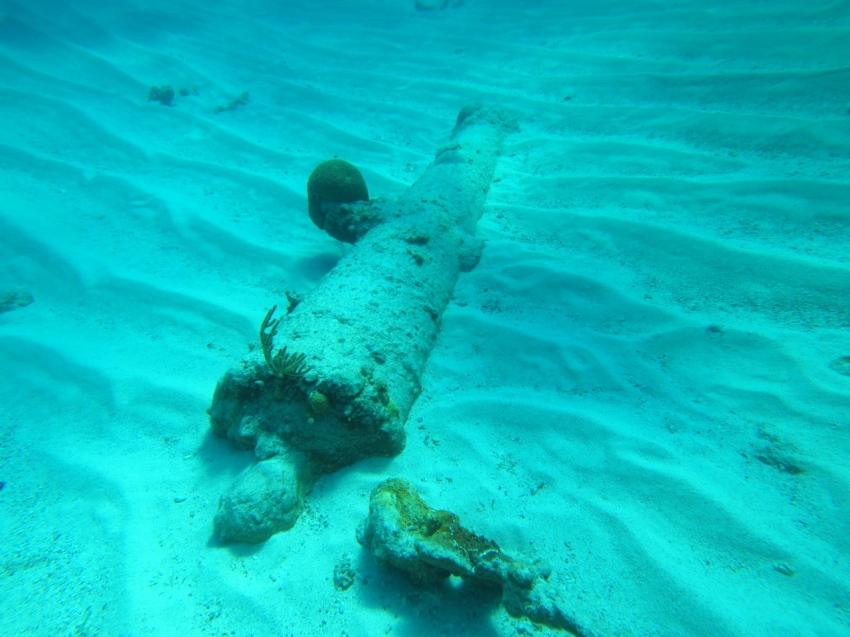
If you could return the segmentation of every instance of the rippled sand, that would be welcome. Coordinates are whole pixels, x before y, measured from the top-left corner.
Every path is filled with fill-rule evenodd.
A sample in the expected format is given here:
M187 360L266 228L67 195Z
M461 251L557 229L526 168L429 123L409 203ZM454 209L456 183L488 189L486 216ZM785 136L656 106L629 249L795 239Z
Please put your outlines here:
M845 2L750 3L574 2L524 9L517 3L482 0L444 11L415 12L410 1L327 2L0 2L0 300L0 427L1 635L283 635L514 635L527 624L507 617L491 593L459 590L419 592L363 556L353 537L375 483L390 475L407 477L432 504L458 512L465 523L513 552L548 560L565 601L582 623L608 636L843 636L850 632L850 208L850 12ZM319 481L297 526L260 547L227 549L211 542L211 522L220 493L251 457L210 436L205 412L218 377L248 351L265 310L290 290L307 292L346 250L309 223L303 185L316 162L338 155L361 166L373 195L392 196L416 179L451 128L458 108L473 100L502 105L517 115L522 129L508 140L478 233L488 242L479 268L461 278L408 424L408 447L397 459L367 461ZM359 576L348 592L334 589L332 568L348 554ZM176 89L171 107L147 99L152 85Z

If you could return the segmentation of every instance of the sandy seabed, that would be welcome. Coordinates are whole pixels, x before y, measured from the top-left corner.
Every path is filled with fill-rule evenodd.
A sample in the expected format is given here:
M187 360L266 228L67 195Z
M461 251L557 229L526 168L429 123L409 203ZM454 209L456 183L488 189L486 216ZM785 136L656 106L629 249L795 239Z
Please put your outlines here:
M0 636L372 636L556 634L505 614L495 593L455 586L423 591L375 564L354 540L372 488L386 476L406 477L435 506L451 509L469 526L516 554L544 559L573 615L602 636L846 636L850 631L850 7L844 2L632 2L504 2L472 0L442 11L414 11L412 1L62 2L1 0L0 5L0 526ZM472 101L499 105L517 115L521 128L507 142L478 232L487 242L480 266L460 279L407 425L408 446L398 458L368 460L320 480L295 528L255 547L221 547L210 536L218 497L252 456L210 435L206 411L218 378L253 347L260 318L290 290L308 292L348 249L314 228L306 213L304 185L313 165L340 156L362 168L373 195L397 195L420 174L450 130L459 107ZM333 587L333 566L348 558L358 577L346 592ZM147 99L152 85L176 90L170 106Z

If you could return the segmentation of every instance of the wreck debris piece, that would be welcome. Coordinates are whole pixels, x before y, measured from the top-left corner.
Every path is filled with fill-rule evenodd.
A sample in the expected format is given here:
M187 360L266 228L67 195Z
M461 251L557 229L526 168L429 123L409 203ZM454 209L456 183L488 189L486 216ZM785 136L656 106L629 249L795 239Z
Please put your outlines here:
M829 364L830 369L842 375L850 376L850 356L842 356L832 360Z
M154 101L158 102L162 105L170 107L174 105L175 91L170 85L164 85L160 86L154 86L150 87L148 95L148 101Z
M159 103L164 106L172 107L176 105L176 96L184 97L195 96L199 93L197 86L180 87L176 90L170 85L161 85L159 86L151 86L148 93L148 101L154 101Z
M18 290L6 290L0 292L0 313L8 312L25 307L34 302L34 298L32 294L26 291Z
M233 98L225 104L216 106L213 110L214 114L219 114L237 110L245 106L250 103L250 96L249 92L245 91Z
M538 563L526 563L509 556L493 541L478 535L462 526L457 514L430 508L410 484L400 479L390 479L381 483L371 492L368 518L358 527L358 541L381 563L402 571L416 584L424 585L437 583L451 576L498 585L502 590L502 602L509 614L526 617L535 622L583 636L594 634L579 624L563 607L549 581L550 569Z
M370 456L398 454L405 444L404 422L420 390L420 377L438 333L441 318L460 272L476 265L482 242L473 235L492 179L502 140L515 125L495 110L469 106L460 112L448 144L409 189L396 199L356 204L378 206L380 215L369 215L369 224L351 230L350 239L355 242L350 252L308 293L290 311L277 318L267 314L261 328L262 360L259 352L219 380L209 412L213 431L265 459L288 450L302 455L311 475L318 476ZM260 533L246 534L261 540ZM277 345L287 349L273 352Z
M415 0L414 6L417 11L425 11L438 10L450 8L459 7L464 4L464 0Z

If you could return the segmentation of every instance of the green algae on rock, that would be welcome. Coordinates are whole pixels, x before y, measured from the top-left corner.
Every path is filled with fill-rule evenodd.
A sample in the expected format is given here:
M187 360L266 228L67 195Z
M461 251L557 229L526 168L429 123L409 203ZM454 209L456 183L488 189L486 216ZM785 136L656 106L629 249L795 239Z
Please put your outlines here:
M368 518L358 528L357 539L379 562L402 571L417 585L435 584L451 576L498 585L502 590L502 603L509 614L528 618L532 621L585 637L595 635L587 628L582 626L565 610L549 580L550 569L542 564L522 562L504 553L496 542L476 534L461 525L459 517L453 512L431 509L408 482L398 479L388 479L377 486L371 493Z

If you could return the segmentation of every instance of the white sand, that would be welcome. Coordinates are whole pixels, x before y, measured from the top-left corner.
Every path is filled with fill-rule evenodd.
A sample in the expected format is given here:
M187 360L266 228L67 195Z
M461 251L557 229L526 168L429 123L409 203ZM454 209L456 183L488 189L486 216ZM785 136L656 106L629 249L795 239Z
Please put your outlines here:
M601 634L623 636L841 636L850 634L850 380L850 363L832 362L850 355L850 11L843 2L700 3L604 2L521 3L472 0L453 10L417 14L412 1L322 2L62 2L2 0L0 12L0 292L29 291L34 303L0 314L0 532L0 636L548 635L506 615L493 594L419 591L363 556L353 536L372 487L385 476L405 476L433 505L453 509L470 526L514 552L546 559L574 615ZM522 131L510 139L479 231L488 244L479 268L461 278L408 425L409 445L401 456L364 462L319 481L297 526L258 547L221 548L209 540L218 497L251 456L209 435L205 412L218 377L247 351L265 310L289 289L307 292L345 249L310 225L303 185L316 162L338 155L362 167L373 195L393 196L420 174L462 105L474 99L504 105L520 115ZM150 85L198 88L170 108L146 100ZM345 593L333 588L333 567L347 553L359 580ZM231 112L213 112L245 90L251 103Z

